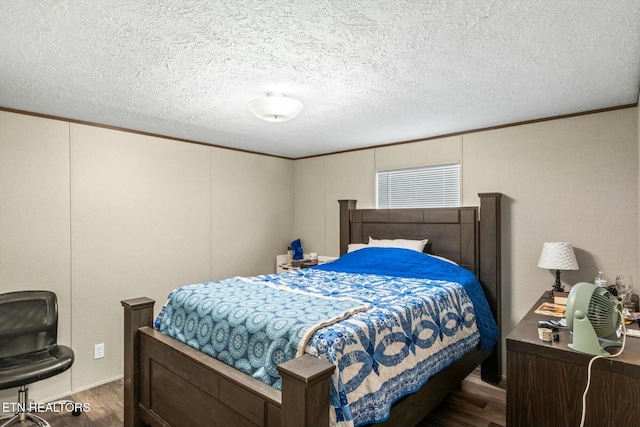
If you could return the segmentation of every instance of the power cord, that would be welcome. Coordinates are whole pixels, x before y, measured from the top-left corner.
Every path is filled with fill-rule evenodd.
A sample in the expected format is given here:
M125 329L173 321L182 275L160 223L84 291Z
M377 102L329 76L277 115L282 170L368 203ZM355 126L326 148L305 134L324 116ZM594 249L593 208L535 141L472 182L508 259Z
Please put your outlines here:
M580 427L584 427L584 423L586 415L586 399L589 389L591 380L592 366L595 360L602 358L612 358L621 355L625 347L626 341L626 327L624 323L624 318L620 310L616 310L622 320L621 324L622 328L622 334L623 338L621 348L617 353L608 355L597 355L590 359L588 366L588 371L587 382L585 390L583 394L582 401L582 409Z

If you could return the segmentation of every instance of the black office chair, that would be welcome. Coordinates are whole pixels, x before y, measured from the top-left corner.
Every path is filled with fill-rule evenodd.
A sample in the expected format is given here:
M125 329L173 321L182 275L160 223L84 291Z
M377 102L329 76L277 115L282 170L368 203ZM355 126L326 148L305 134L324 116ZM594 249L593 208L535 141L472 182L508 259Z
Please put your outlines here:
M19 387L18 404L8 406L16 413L0 417L0 427L4 427L29 420L41 426L51 426L47 421L31 412L31 409L38 409L38 405L29 402L27 385L59 374L70 368L74 360L74 354L71 348L57 344L57 334L58 312L56 294L48 291L20 291L0 294L0 389ZM58 401L56 406L49 402L49 408L72 409L75 415L79 415L81 406L69 401Z

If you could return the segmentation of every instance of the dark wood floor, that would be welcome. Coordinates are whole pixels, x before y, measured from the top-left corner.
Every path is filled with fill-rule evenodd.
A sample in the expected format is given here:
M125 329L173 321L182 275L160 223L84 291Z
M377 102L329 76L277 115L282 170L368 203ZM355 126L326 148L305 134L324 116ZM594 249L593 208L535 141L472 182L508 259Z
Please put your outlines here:
M462 384L418 425L418 427L506 427L506 390L504 382L496 386L481 381L479 371L475 371L464 380Z
M446 399L426 418L420 423L418 427L505 427L506 423L505 400L505 385L494 386L481 382L478 372L474 372ZM53 427L116 427L123 426L123 409L122 398L123 381L119 380L101 386L73 394L68 399L81 403L89 403L91 410L77 417L64 413L46 413L41 415L50 422Z

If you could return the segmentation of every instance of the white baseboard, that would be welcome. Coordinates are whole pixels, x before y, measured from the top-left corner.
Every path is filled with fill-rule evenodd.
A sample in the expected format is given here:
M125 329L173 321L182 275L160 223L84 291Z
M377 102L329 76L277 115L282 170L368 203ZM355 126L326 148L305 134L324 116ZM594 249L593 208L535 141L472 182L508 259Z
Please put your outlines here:
M72 394L86 390L103 385L107 383L121 379L124 375L118 375L118 376L108 379L89 385L78 388L62 394L57 395L47 399L48 402L58 400L62 398L67 397Z

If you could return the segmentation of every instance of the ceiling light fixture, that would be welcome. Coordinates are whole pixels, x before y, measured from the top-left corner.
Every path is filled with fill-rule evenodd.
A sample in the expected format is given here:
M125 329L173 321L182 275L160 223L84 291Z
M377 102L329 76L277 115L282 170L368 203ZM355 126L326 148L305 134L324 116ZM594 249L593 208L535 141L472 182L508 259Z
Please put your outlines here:
M265 97L254 98L249 103L249 110L260 119L272 122L281 122L293 119L302 111L303 107L302 102L286 96L282 93L276 92L268 92Z

